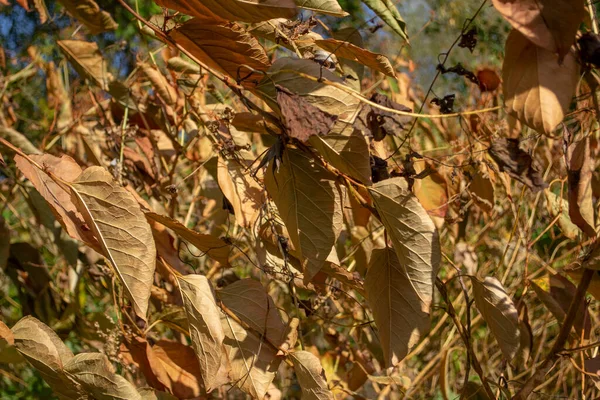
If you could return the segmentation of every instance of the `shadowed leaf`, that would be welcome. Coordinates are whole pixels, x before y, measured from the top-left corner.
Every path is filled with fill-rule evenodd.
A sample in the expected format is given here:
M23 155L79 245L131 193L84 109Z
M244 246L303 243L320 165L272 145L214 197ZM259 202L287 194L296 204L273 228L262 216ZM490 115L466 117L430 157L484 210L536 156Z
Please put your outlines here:
M236 0L227 0L223 1L215 0L156 0L156 3L162 6L174 9L196 17L204 17L208 14L214 13L221 18L232 21L257 22L275 18L292 18L297 14L296 6L293 0L265 0L261 1L255 0L246 1Z
M98 34L108 31L112 31L118 28L118 24L114 20L108 12L101 10L97 3L92 0L58 0L76 20L77 19L87 27L91 34Z
M531 156L526 152L520 149L519 145L520 143L518 139L501 138L493 140L488 152L497 164L500 170L508 173L511 177L528 186L534 193L544 189L548 186L543 180L542 174Z
M325 50L334 54L339 58L343 58L360 63L384 74L393 77L397 76L392 65L387 57L381 54L374 53L346 41L334 39L315 40L317 45Z
M332 400L334 397L327 385L327 381L323 367L317 357L308 351L298 351L290 354L302 392L302 399L311 400Z

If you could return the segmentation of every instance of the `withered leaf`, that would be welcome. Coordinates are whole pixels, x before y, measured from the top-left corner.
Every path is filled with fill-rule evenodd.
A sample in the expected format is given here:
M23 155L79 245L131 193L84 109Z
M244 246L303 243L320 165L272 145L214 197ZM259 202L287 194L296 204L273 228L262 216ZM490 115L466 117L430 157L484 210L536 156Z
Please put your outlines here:
M365 287L368 304L372 310L382 346L387 366L394 366L399 363L426 332L429 326L429 310L425 308L407 273L406 267L401 264L394 250L390 248L373 250L365 282Z
M254 88L264 76L259 72L254 72L243 66L245 65L257 71L266 71L271 64L265 50L255 38L244 30L240 25L233 23L220 22L204 17L197 17L188 21L183 25L171 32L171 36L176 42L189 51L200 61L220 72L229 76L238 81L246 88Z
M533 44L517 30L513 30L509 35L505 46L506 50L502 71L504 99L507 111L521 122L542 133L551 134L564 117L565 113L569 106L579 80L579 66L573 53L568 53L563 61L562 65L557 64L557 54Z
M584 0L493 0L494 6L510 24L535 45L543 48L553 53L558 53L561 60L569 51L575 40L575 36L586 13Z
M302 399L321 400L332 400L334 397L328 387L324 369L317 357L308 351L297 351L289 355L293 363L302 392Z
M229 0L222 1L218 0L155 0L159 5L181 11L189 15L197 17L205 17L209 14L215 14L219 17L231 21L257 22L275 18L293 18L297 12L296 6L293 0L271 0L261 1L255 0L251 1Z
M408 37L406 28L406 24L399 12L396 6L396 3L391 0L364 0L363 2L372 10L384 21L387 23L390 28L404 39L408 41Z
M229 264L228 258L231 246L224 241L217 237L212 235L204 234L189 229L179 222L166 216L151 212L145 214L148 219L159 223L172 230L181 238L185 240L213 259L225 265Z
M384 139L386 135L395 135L403 130L403 124L409 121L409 118L373 107L368 104L363 104L362 108L354 123L355 127L371 135L375 141L380 141ZM400 111L412 112L411 109L393 101L383 94L376 93L371 96L370 100L380 105Z
M68 185L71 191L71 197L77 208L100 244L103 255L109 259L116 273L124 288L126 294L131 300L135 313L145 321L151 289L154 276L156 252L152 231L144 216L137 201L130 192L114 181L111 174L102 167L90 167L83 171L77 179Z
M300 96L292 92L281 86L277 85L277 102L281 111L289 136L305 142L313 135L323 136L328 133L337 119L337 117L319 109Z
M482 281L475 277L471 277L471 281L473 286L473 295L477 308L488 325L492 333L498 342L501 350L507 360L512 360L520 345L520 334L518 316L518 312L511 298L509 297L501 283L495 278L491 277L487 277Z
M58 0L76 20L77 19L87 27L91 34L98 34L108 31L112 31L118 28L118 24L114 20L108 12L101 10L97 3L92 0Z
M159 362L167 378L169 391L179 398L194 398L201 395L201 389L202 375L193 349L190 347L177 342L165 340L159 340L152 348L155 360Z
M567 165L568 179L569 209L569 214L571 221L590 237L596 236L593 196L592 189L593 161L590 152L590 135L584 138L569 144L565 156Z
M391 77L395 77L396 75L394 68L387 57L381 54L374 53L346 41L334 39L315 40L317 45L325 50L334 54L339 58L343 58L357 62L362 64Z
M77 381L81 385L84 390L98 400L109 400L120 399L141 400L141 397L133 385L123 377L116 374L114 368L108 359L107 356L101 353L80 353L71 358L64 366L65 371Z
M441 253L438 233L432 220L418 200L409 190L407 182L402 178L397 177L378 182L368 189L375 207L379 213L398 257L398 261L406 273L411 286L420 302L420 311L428 313L432 301L434 280L439 268Z
M112 75L108 73L107 67L107 63L104 59L96 43L76 40L59 40L57 43L77 72L82 76L95 82L102 90L109 91L109 85L113 80Z
M513 178L529 187L534 193L544 189L548 186L543 180L542 174L534 161L530 155L519 147L520 143L519 139L503 138L494 139L488 151L488 152L501 171L507 172Z
M192 339L192 345L199 362L203 380L207 391L215 389L223 355L224 332L220 321L221 313L217 306L211 286L205 276L199 275L190 275L177 278L190 328L190 332Z
M240 318L240 319L255 331L265 336L268 341L273 345L278 347L285 341L286 327L283 322L275 304L262 285L259 281L252 279L242 279L228 285L217 292L218 298L222 301L224 305Z
M177 93L175 89L168 81L164 75L158 69L151 65L146 63L138 63L138 66L151 83L165 103L172 106L176 103L177 99Z
M344 197L340 187L336 182L334 175L319 165L317 161L309 155L301 151L293 149L286 149L283 154L283 160L278 171L268 168L265 175L265 183L267 191L273 200L288 231L294 248L304 257L303 261L305 282L309 282L323 266L327 260L339 265L339 260L334 246L343 226L342 201Z

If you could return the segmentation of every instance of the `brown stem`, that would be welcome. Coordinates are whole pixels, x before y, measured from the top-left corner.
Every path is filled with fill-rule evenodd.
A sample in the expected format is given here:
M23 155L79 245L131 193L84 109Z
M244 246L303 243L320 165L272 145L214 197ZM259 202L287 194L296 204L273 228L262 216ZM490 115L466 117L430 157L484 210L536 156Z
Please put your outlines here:
M543 380L545 376L550 370L560 355L559 353L563 350L575 321L580 306L585 297L585 295L593 277L595 270L585 269L577 288L558 336L550 352L539 368L526 382L519 392L513 398L513 400L525 400Z

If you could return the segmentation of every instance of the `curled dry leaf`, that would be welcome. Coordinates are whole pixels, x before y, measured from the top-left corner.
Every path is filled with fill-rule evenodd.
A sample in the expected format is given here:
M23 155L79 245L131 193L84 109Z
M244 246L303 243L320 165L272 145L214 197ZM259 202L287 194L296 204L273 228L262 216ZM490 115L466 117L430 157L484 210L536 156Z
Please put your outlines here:
M15 342L14 335L10 329L0 320L0 363L7 363L16 364L20 363L25 360L17 350L15 346Z
M102 55L96 43L76 40L59 40L57 43L60 48L78 73L82 76L94 82L103 90L108 91L109 85L113 80L112 75L108 73L107 64Z
M528 186L534 193L544 189L548 186L543 180L542 174L532 157L526 152L520 148L520 142L518 139L500 138L494 140L488 150L489 154L496 163L501 171L507 172L513 178Z
M334 175L319 165L317 161L309 155L299 150L291 149L286 149L283 154L282 162L278 170L269 166L265 174L265 183L267 191L273 200L288 231L291 241L295 249L303 256L304 278L305 282L309 282L321 269L326 261L339 264L339 260L334 246L343 226L342 202L344 197L341 187L337 183Z
M205 276L197 275L190 275L177 278L189 324L192 341L192 346L198 359L206 391L209 392L217 386L218 376L222 365L224 333L220 320L221 313L217 306L211 286Z
M170 33L171 37L184 48L189 51L200 61L212 68L239 81L245 88L254 88L263 77L262 73L253 71L266 71L270 67L270 62L265 50L260 44L257 39L245 31L243 27L235 23L219 22L206 17L195 17Z
M256 332L265 337L273 346L278 347L285 341L286 331L286 327L275 304L262 285L259 281L252 279L242 279L228 285L217 292L217 296L229 310L230 310L246 324Z
M282 57L276 60L267 72L267 75L254 90L256 94L268 103L271 108L275 110L279 109L277 102L277 94L276 85L280 85L300 96L313 105L323 111L343 119L355 111L359 104L359 100L341 89L302 77L297 72L317 78L321 77L332 82L343 84L342 79L317 63L311 60Z
M74 203L100 244L103 255L109 259L118 277L123 285L125 292L132 302L135 313L145 321L155 269L156 250L151 228L144 216L137 201L130 192L114 181L111 174L102 167L90 167L83 171L79 177L69 185L71 192L71 197Z
M530 281L532 287L538 297L546 307L554 316L562 325L576 291L576 286L563 276L556 274L551 274L544 277ZM589 339L591 326L590 317L586 303L582 302L580 305L575 317L574 327L577 333L577 338L582 338Z
M138 63L138 67L140 68L142 72L151 83L165 103L171 106L175 105L177 98L177 93L175 89L171 85L166 78L158 69L151 65L146 63Z
M270 0L262 1L254 0L250 1L232 0L156 0L156 3L162 6L177 10L196 17L204 17L208 14L215 14L220 18L231 21L257 22L275 18L293 18L297 13L296 5L293 0Z
M302 399L311 400L332 400L334 397L328 387L324 369L317 357L308 351L297 351L289 355L293 363L302 392Z
M429 314L428 307L423 302L414 287L404 265L401 264L394 250L390 248L373 250L365 283L365 289L369 306L373 312L375 322L378 329L380 341L383 348L385 362L388 367L397 365L427 331L429 326Z
M264 200L263 189L255 178L251 176L247 168L251 162L246 165L242 165L241 162L234 160L227 160L219 155L217 167L217 178L219 186L227 199L233 208L236 221L239 225L245 228L251 228L259 216Z
M370 153L368 140L359 130L354 129L350 126L348 130L344 130L340 133L331 133L325 136L310 136L309 142L323 157L326 161L343 173L367 185L372 185L371 176Z
M16 348L27 360L32 366L38 370L46 383L61 397L67 399L76 399L83 394L79 384L68 377L63 368L74 356L73 354L54 332L49 327L33 317L29 316L23 318L13 326L12 331Z
M343 58L360 63L384 74L393 77L397 76L396 75L394 68L387 57L381 54L374 53L346 41L334 39L315 40L317 45L325 50L334 54L339 58Z
M91 34L97 34L109 31L113 31L118 28L118 24L114 20L108 12L101 10L97 3L92 0L59 0L59 3L61 3L73 17L77 19L87 27Z
M469 192L476 205L489 215L491 213L495 204L495 198L494 185L490 174L490 170L486 167L481 166L481 167L472 172L472 180L469 186Z
M568 238L572 240L576 239L580 233L580 229L572 222L569 216L569 202L561 197L555 194L548 189L545 189L544 193L545 193L547 208L549 213L552 218L559 216L557 223L563 234Z
M166 216L150 212L145 213L147 219L158 222L159 223L170 229L182 239L185 240L210 257L224 265L229 265L228 258L231 246L216 236L200 233L189 229L179 222Z
M575 36L586 13L584 0L493 0L494 6L510 24L532 43L553 53L558 53L561 59L568 53L575 40Z
M373 107L368 104L363 104L362 108L355 121L354 126L373 137L375 141L381 141L388 135L395 135L403 130L403 124L410 120L409 118ZM371 96L370 100L380 105L400 111L406 111L410 113L411 109L393 101L383 94L376 93Z
M363 0L364 3L371 9L385 22L386 22L391 29L403 38L408 41L408 37L406 29L406 24L396 7L396 3L391 0Z
M592 189L593 161L590 152L590 135L569 145L565 155L566 159L568 176L569 214L571 221L590 237L596 236L593 196Z
M277 102L281 111L289 136L305 143L312 135L322 136L328 134L338 117L325 112L316 107L300 96L291 92L280 85L276 86L277 94Z
M101 353L80 353L71 358L64 366L65 371L75 380L80 384L84 391L99 400L114 400L116 399L141 400L141 397L133 385L123 377L116 374L114 368L108 359L107 356Z
M440 263L441 253L438 233L431 219L416 197L408 190L408 186L405 180L401 178L392 178L377 183L369 188L369 192L393 245L395 251L398 257L398 262L404 270L410 285L420 302L420 311L428 314L432 299L434 282ZM390 361L399 361L391 356Z
M513 30L509 35L505 46L506 52L502 70L504 99L507 111L523 123L540 132L550 135L562 120L575 92L579 77L579 66L573 53L568 53L563 61L562 65L557 64L557 54L533 44L517 30Z
M509 297L501 283L495 278L491 277L487 277L482 281L475 277L471 277L471 281L473 286L473 294L477 308L488 325L492 333L498 342L501 350L505 357L509 362L513 358L520 346L520 334L518 316L518 312L511 298Z

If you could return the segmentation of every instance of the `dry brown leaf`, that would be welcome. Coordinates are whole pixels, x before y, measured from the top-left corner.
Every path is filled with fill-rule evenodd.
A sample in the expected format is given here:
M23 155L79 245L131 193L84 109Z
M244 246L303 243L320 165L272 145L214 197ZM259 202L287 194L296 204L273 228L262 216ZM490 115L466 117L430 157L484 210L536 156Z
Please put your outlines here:
M78 382L85 391L96 399L101 400L125 399L132 400L141 400L141 397L133 385L123 377L116 374L114 368L108 359L107 356L101 353L79 353L65 363L64 368L72 378Z
M535 45L543 48L553 53L558 53L561 59L568 53L575 40L575 36L586 13L584 0L493 0L494 6L511 25Z
M110 82L113 81L112 75L108 73L107 64L102 55L96 43L76 40L59 40L57 43L65 55L79 74L95 83L103 90L108 91Z
M45 382L52 388L55 393L64 398L69 399L76 399L83 395L82 391L78 384L68 377L63 368L67 363L73 359L73 354L54 332L49 327L33 317L29 316L23 318L13 326L12 331L16 348L41 375Z
M219 22L203 17L197 17L188 21L183 25L171 32L172 39L189 51L200 61L220 72L229 76L238 81L246 88L254 88L264 75L259 72L254 72L243 66L248 66L254 70L266 72L271 64L265 50L255 38L244 30L240 25L233 23Z
M372 136L375 141L382 141L388 135L397 136L403 129L403 124L409 121L409 118L376 108L368 104L364 104L354 123L355 127ZM380 105L400 111L412 111L407 107L393 101L383 94L376 93L371 96L370 100Z
M346 41L334 39L315 40L317 45L325 50L334 54L339 58L342 58L360 63L384 74L393 77L397 76L396 75L394 68L387 57L381 54L374 53Z
M476 205L489 215L491 213L495 204L495 198L494 185L487 167L480 167L472 173L472 180L469 186L469 192Z
M223 350L224 332L220 322L221 312L217 307L212 288L204 275L190 275L177 278L189 324L192 341L192 346L199 362L201 374L207 393L215 388L222 362Z
M431 219L418 200L409 190L405 180L397 177L379 182L369 188L370 195L392 242L400 264L406 273L411 286L420 301L420 311L428 314L432 299L434 282L440 263L441 253L438 233Z
M365 282L367 301L373 313L375 322L378 329L380 341L383 348L385 362L388 367L397 365L427 331L429 327L429 310L425 309L418 293L414 288L405 268L400 262L394 250L390 248L373 250Z
M190 347L177 342L163 340L159 340L152 348L154 355L154 359L160 363L169 380L167 386L172 394L182 399L195 398L201 395L201 372L193 349Z
M584 232L591 237L596 236L593 195L592 188L593 161L590 152L590 135L569 145L565 154L568 172L569 215L572 222L576 225Z
M50 207L56 219L70 236L85 243L96 250L101 251L100 245L84 218L72 201L70 193L60 186L47 174L39 169L27 159L19 155L15 155L15 162L17 167L34 186ZM82 174L82 169L71 157L64 155L60 158L46 154L42 155L29 155L31 159L51 173L64 181L71 182L78 178Z
M277 101L289 136L297 139L302 142L306 142L312 135L322 136L328 134L338 117L321 110L305 100L300 96L291 92L280 85L276 86L277 92Z
M77 179L69 184L72 200L99 242L102 249L102 254L109 259L129 298L132 302L135 313L145 321L155 268L156 251L151 229L143 214L138 203L131 193L113 180L112 175L102 167L90 167L83 171Z
M550 135L562 120L575 92L579 77L579 66L573 53L568 53L560 66L557 61L557 55L548 50L534 45L517 30L513 30L509 35L505 47L505 57L502 70L504 99L507 111L521 122L538 131Z
M550 274L540 278L530 281L531 285L538 297L544 304L549 311L553 314L560 324L563 324L564 320L576 291L576 286L563 276L556 274ZM590 317L586 303L582 302L579 306L573 326L577 333L578 338L589 339L591 327Z
M218 1L220 0L155 0L159 5L177 10L196 17L204 17L208 14L215 14L219 17L231 21L257 22L275 18L293 18L297 13L296 6L293 0L270 0L262 1L254 0L250 1L232 0Z
M228 258L231 246L216 236L200 233L187 228L179 222L166 216L147 211L146 216L149 220L155 221L170 229L180 237L188 242L210 257L224 265L229 265Z
M51 107L56 109L56 130L61 131L69 126L73 120L71 100L63 83L56 70L55 64L52 61L44 65L46 76L46 85L48 96L48 102Z
M482 281L472 275L471 280L473 287L473 295L477 308L497 341L504 356L508 361L512 360L520 345L520 332L519 327L518 312L511 298L509 297L501 283L495 278L491 277L487 277Z
M238 162L234 160L226 160L219 155L217 169L217 177L218 183L224 195L233 207L236 221L239 225L245 228L249 228L253 226L259 215L264 202L264 191L256 179L252 177L247 168L250 165L242 165Z
M320 13L334 16L339 17L344 17L348 15L340 6L337 0L295 0L298 7L307 10L314 11Z
M430 216L444 218L448 210L448 186L445 178L436 170L434 170L422 179L415 179L413 189L416 196L421 204Z
M360 131L349 127L351 128L340 133L331 133L325 136L311 136L309 142L323 157L326 161L343 173L361 182L366 185L372 185L371 175L370 152L368 140Z
M575 240L581 232L579 228L572 222L569 216L569 202L546 188L545 193L547 208L549 213L552 218L559 216L557 223L565 236L571 240Z
M92 0L59 0L59 3L61 3L73 17L77 19L87 27L91 34L97 34L118 29L118 25L109 13L100 9L100 8L96 2Z
M231 317L224 315L221 318L221 323L226 337L224 343L231 369L229 375L232 381L242 390L254 398L263 399L269 388L275 376L282 358L276 356L276 350L264 343L259 336L245 329Z
M321 110L342 119L354 112L359 104L358 100L347 92L333 86L301 77L296 72L306 74L317 78L321 77L329 81L343 84L343 80L314 61L308 60L283 57L276 60L267 72L267 75L253 91L267 102L272 109L278 110L276 85L280 85L302 97L307 101Z
M339 260L334 246L343 226L342 199L344 198L342 190L337 183L334 175L319 165L317 161L309 155L301 151L293 149L286 149L283 154L283 161L278 169L273 165L274 160L270 163L265 174L265 183L267 191L273 200L287 229L294 248L303 256L304 279L307 284L319 271L327 260L338 265Z
M1 320L0 323L0 363L11 364L17 364L25 361L25 360L18 351L15 346L14 334L12 332Z
M170 380L163 366L157 359L153 349L148 342L144 338L136 336L129 338L125 336L121 344L120 354L124 357L130 357L145 377L147 384L156 389L163 391L170 387Z
M357 92L361 92L361 84L363 80L365 69L365 65L359 62L344 58L338 58L343 74L349 86ZM345 42L351 43L351 44L360 48L364 48L364 42L359 30L351 27L346 27L333 32L333 38Z
M543 180L542 174L537 164L529 154L520 148L520 142L518 139L500 138L494 140L488 150L489 154L496 163L501 171L507 172L513 178L528 186L534 193L544 189L548 186Z
M333 400L334 398L328 387L324 369L317 357L308 351L298 351L290 354L302 392L302 399L311 400Z
M253 279L242 279L228 285L216 293L218 297L228 309L232 311L242 321L260 335L264 335L269 342L276 347L279 347L285 340L287 328L284 324L277 307L260 282Z
M164 102L168 105L172 106L176 104L177 100L177 91L171 85L166 78L158 69L151 65L146 63L138 63L138 66L146 77L152 84Z

